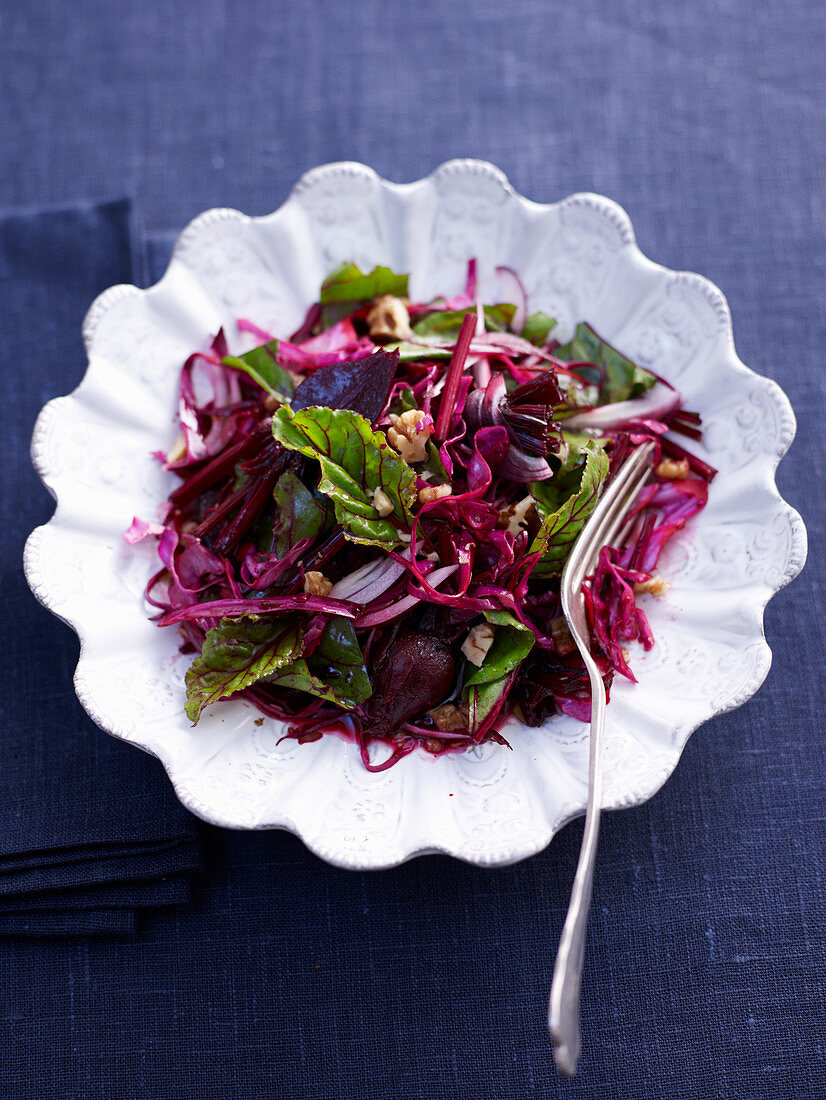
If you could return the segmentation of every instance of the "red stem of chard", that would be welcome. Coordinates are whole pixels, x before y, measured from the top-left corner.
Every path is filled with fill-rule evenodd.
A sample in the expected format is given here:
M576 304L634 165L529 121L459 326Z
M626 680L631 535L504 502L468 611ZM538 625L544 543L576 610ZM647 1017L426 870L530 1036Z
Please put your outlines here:
M194 537L201 539L226 519L244 500L251 490L249 483L244 483L241 487L228 495L224 500L209 511L201 522L192 532Z
M321 570L326 563L346 546L347 541L343 530L338 525L308 559L304 564L305 570Z
M268 423L211 460L199 471L191 476L181 485L170 494L170 500L177 508L183 508L196 499L233 470L236 463L252 455L260 446L271 438L271 430Z
M265 506L282 471L287 462L277 462L268 474L260 480L254 491L250 494L234 518L212 545L216 554L227 555L231 552L242 537L254 523Z
M437 440L441 442L445 440L449 432L453 413L456 403L460 381L473 335L474 335L478 318L476 312L468 311L465 315L447 371L434 433Z

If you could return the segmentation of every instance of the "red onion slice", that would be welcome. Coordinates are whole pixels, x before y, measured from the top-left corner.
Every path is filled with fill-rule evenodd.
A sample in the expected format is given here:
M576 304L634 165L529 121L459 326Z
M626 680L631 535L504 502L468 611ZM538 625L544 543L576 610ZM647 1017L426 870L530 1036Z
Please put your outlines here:
M512 268L505 266L497 266L496 273L499 285L504 301L511 302L517 307L511 322L511 326L516 333L521 333L524 327L527 316L527 294L523 283L518 275Z
M630 400L609 404L578 413L566 419L564 423L566 430L580 430L589 428L603 430L622 427L627 422L637 422L643 420L660 420L681 403L681 394L677 391L660 385L655 387L644 396Z
M381 610L363 615L357 619L355 625L357 629L374 627L397 618L409 610L421 601L419 597L408 595L387 607ZM460 567L455 564L434 569L428 576L428 583L435 587L439 585L456 571Z
M334 584L329 594L333 597L367 605L389 588L405 573L405 567L392 559L386 558L369 562Z

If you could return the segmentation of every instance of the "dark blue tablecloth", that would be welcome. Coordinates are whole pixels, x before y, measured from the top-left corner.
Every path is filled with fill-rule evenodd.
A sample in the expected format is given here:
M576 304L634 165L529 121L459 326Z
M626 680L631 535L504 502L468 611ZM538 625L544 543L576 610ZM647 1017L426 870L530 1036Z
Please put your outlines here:
M134 933L140 911L187 902L191 873L201 865L194 819L178 804L159 764L111 738L90 738L90 723L68 689L77 656L77 641L34 601L20 570L25 535L49 518L54 505L37 478L27 452L26 439L43 402L79 383L85 366L78 324L91 299L111 284L142 276L145 251L137 235L131 202L122 200L0 215L0 351L4 382L4 489L0 502L0 564L7 636L0 699L0 935L93 935Z
M0 1094L13 1100L176 1097L310 1100L571 1097L822 1098L826 1093L824 698L824 309L824 157L826 18L817 0L754 7L741 0L666 5L650 0L587 0L579 4L455 0L426 10L390 2L280 4L258 0L173 5L46 1L7 5L0 17L0 209L133 194L151 235L179 228L202 208L225 204L259 214L278 205L299 173L317 162L362 159L396 180L414 179L452 155L478 155L498 163L522 192L545 202L585 188L612 195L630 211L643 251L671 267L699 270L719 284L730 300L740 356L784 386L799 414L800 434L777 477L783 493L804 514L812 545L807 570L768 609L765 628L776 657L766 685L750 703L695 733L674 776L650 804L605 818L583 990L586 1053L574 1082L557 1079L543 1025L548 983L582 827L572 824L546 852L513 868L482 872L442 858L421 859L394 871L364 875L329 869L288 835L205 831L207 874L191 907L168 910L145 922L136 939L0 941ZM1 733L41 730L42 697L9 679L10 668L30 670L40 650L54 655L46 703L95 754L106 740L74 703L70 677L74 641L65 627L39 611L21 638L7 613ZM59 391L44 362L7 360L8 334L0 333L5 392L2 442L7 499L20 499L31 476L25 458L31 426L29 385L42 401ZM67 380L81 373L78 311L65 321ZM7 538L23 541L20 517L6 507ZM22 308L18 323L49 326L50 319ZM76 272L57 271L52 290L58 298ZM3 574L20 607L22 581Z

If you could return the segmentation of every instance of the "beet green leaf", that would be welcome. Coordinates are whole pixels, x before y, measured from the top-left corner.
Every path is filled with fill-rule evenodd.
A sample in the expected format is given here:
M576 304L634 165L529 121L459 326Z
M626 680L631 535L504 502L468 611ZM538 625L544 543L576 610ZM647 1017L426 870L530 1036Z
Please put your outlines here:
M284 556L291 547L304 538L315 539L320 535L326 524L328 516L328 508L307 489L295 472L288 469L279 479L273 492L273 498L276 505L276 515L273 527L273 551L279 558Z
M522 338L538 346L542 346L547 342L550 331L556 325L557 321L540 311L528 315L521 333Z
M332 702L344 709L351 709L371 696L372 690L363 655L352 622L336 616L330 620L321 637L319 644L307 658L299 658L277 672L269 681L280 686L293 688Z
M567 344L556 348L553 354L559 359L566 362L587 361L595 364L605 370L605 381L600 390L600 404L619 402L641 395L653 386L656 380L650 372L638 366L606 342L585 322L578 324L573 339Z
M363 273L354 263L344 263L327 277L322 284L320 295L320 301L322 305L341 302L351 303L369 300L381 295L405 296L408 292L408 275L396 275L389 267L377 266L368 274Z
M412 507L416 499L415 472L387 442L383 432L374 432L363 417L353 411L313 406L296 412L287 407L280 408L273 417L272 426L274 437L284 446L320 462L322 474L318 489L333 501L337 520L351 541L391 549L400 542L398 525L408 530L412 522ZM393 506L393 512L386 518L379 515L374 503L374 492L380 488Z
M508 676L516 669L533 647L535 638L533 632L510 613L503 610L486 612L485 619L495 627L494 640L480 667L466 663L466 671L474 669L464 680L463 697L470 705L470 727L472 733L479 727L495 705L505 689Z
M279 342L274 339L267 343L254 348L240 356L227 356L222 359L222 364L244 372L263 389L273 395L284 398L292 396L294 389L294 380L290 373L278 364L275 359Z
M186 674L187 700L185 710L191 721L197 724L204 707L248 687L298 658L302 647L302 635L294 619L271 620L249 615L234 619L222 619L218 626L207 631L200 656L192 663Z
M572 546L597 503L608 471L609 461L604 451L594 443L588 443L583 449L585 457L578 488L558 507L551 511L553 504L544 483L530 486L542 524L530 548L530 553L541 552L541 557L532 574L537 577L549 577L561 573Z
M439 310L428 313L416 321L411 330L418 336L427 337L437 337L441 340L456 340L467 312L476 313L476 305L467 309L454 311L450 310ZM515 305L508 303L500 303L495 305L484 305L485 326L488 331L507 331L516 311Z

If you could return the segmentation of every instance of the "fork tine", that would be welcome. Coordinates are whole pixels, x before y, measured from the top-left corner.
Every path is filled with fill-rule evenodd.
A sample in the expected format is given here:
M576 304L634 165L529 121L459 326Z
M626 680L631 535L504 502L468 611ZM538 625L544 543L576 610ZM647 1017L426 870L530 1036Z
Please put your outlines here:
M594 542L591 554L597 559L603 546L613 546L618 535L625 527L629 514L636 504L642 490L648 482L652 467L645 461L653 448L651 443L646 454L634 468L633 475L626 484L624 492L615 499L615 505L600 536L599 542Z
M648 462L656 444L652 442L641 446L626 461L597 504L578 539L565 567L562 580L563 586L571 586L574 594L579 591L585 578L592 570L601 549L615 536L632 505L640 488L649 471Z

